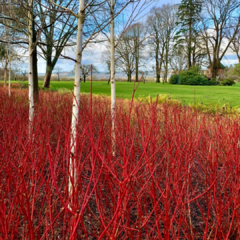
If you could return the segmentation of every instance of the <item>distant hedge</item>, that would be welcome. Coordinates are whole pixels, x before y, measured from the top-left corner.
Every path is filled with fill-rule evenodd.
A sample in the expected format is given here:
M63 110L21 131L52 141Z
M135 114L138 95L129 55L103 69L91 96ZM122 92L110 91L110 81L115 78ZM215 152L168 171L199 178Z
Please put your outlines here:
M178 82L178 76L179 75L175 74L171 76L170 79L169 83L172 84L177 84Z
M194 66L189 70L181 71L178 76L177 74L171 76L170 80L170 84L177 84L178 78L179 76L179 84L184 85L201 85L205 86L212 85L216 85L219 83L215 80L208 80L205 76L200 73L200 68L196 66Z
M225 80L221 81L219 85L222 86L230 86L236 83L235 82L233 79L223 79Z

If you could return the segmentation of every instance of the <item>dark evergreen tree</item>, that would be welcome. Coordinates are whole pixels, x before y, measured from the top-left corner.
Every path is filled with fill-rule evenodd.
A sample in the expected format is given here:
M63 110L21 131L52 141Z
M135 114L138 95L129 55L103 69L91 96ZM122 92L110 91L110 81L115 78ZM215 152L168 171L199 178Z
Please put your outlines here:
M187 48L188 70L191 66L195 65L195 55L197 32L197 23L199 20L199 13L201 12L202 8L202 1L200 0L182 0L179 6L177 14L178 19L177 23L176 23L179 28L179 29L176 34L175 41L176 39L176 46L182 45L186 44Z

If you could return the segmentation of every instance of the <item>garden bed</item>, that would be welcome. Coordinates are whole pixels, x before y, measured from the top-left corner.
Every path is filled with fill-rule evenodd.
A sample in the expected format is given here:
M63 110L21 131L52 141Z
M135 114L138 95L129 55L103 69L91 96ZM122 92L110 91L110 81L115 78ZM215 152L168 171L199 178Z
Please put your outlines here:
M76 145L76 154L70 155L70 132L72 95L49 92L40 92L40 99L36 107L32 133L29 135L27 90L12 90L12 95L9 99L7 90L0 88L0 238L5 239L238 239L240 226L240 165L239 144L240 134L239 117L212 115L202 113L181 105L164 103L160 106L154 102L147 104L122 100L117 100L115 155L112 154L110 100L106 97L93 97L92 106L89 95L81 95L80 115ZM74 159L77 178L77 182L74 186L73 195L68 194L69 171L68 169L70 156Z

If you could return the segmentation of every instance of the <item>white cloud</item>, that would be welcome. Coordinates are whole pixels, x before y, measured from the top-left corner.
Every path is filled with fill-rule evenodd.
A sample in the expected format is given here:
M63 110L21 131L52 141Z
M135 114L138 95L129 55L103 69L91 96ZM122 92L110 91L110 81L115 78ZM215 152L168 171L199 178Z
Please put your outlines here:
M233 65L238 63L238 60L236 59L223 59L222 62L223 65L226 66Z
M99 71L106 71L106 65L102 59L102 54L105 50L106 52L107 44L107 40L106 42L102 42L94 43L90 44L83 52L83 56L82 61L83 64L92 64L96 66ZM73 70L75 64L73 60L68 59L61 57L60 57L56 65L56 67L58 67L62 69L61 71L65 72L69 72ZM39 73L45 73L46 69L46 64L44 59L39 56L38 59L38 69ZM64 53L62 54L73 59L77 58L75 57L76 52L75 48L71 49L68 49L62 52ZM99 35L99 37L95 40L102 40L103 36Z

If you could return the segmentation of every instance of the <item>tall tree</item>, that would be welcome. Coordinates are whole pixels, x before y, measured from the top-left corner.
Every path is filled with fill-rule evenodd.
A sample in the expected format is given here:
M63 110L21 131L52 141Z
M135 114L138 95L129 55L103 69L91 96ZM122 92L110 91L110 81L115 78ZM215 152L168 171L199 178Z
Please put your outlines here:
M54 0L55 5L49 1L45 1L44 6L42 2L40 2L38 4L40 11L40 18L43 23L44 21L43 33L41 37L38 45L42 51L43 57L46 61L46 73L44 78L43 87L49 88L51 76L55 66L58 60L61 55L64 48L75 45L76 44L69 40L74 37L77 26L77 22L75 17L67 12L61 11L62 7L68 7L74 12L77 6L77 0L72 0L68 1L64 0ZM44 10L46 12L48 8L49 9L47 18L45 18Z
M116 92L115 73L115 27L114 22L115 10L116 0L110 0L110 43L111 47L110 60L110 71L111 77L110 75L111 89L111 109L112 127L111 131L112 149L112 153L114 157L115 155L115 140L116 142L115 133L115 127L116 107Z
M177 41L176 43L177 45L181 44L185 45L186 42L187 51L188 63L188 70L193 64L194 66L193 56L195 49L194 43L197 36L198 29L197 31L196 24L198 23L199 19L199 15L202 10L202 4L203 0L182 0L179 6L177 15L178 19L177 25L179 29L175 37Z
M5 41L4 48L4 58L5 62L4 71L4 86L6 86L7 80L7 76L9 60L9 55L8 57L9 49L9 28L10 22L8 18L6 16L9 15L10 15L10 11L9 7L10 7L9 1L4 1L1 5L1 13L5 15L5 17L2 20L2 28L4 28L4 31L0 33Z
M148 16L147 23L147 30L149 35L150 35L148 43L149 43L150 51L151 56L154 56L155 60L156 81L158 83L160 83L160 79L161 69L160 71L163 62L163 58L165 46L161 41L161 36L160 36L163 25L161 15L159 12L159 8L153 8L151 11L152 14Z
M31 26L32 28L31 33L32 41L31 39L32 45L32 52L31 54L33 67L32 71L33 77L33 88L34 94L36 101L38 98L38 85L37 62L37 42L41 31L39 22L36 24L36 19L38 19L37 14L37 10L35 7L36 0L31 3L27 0L23 0L15 1L17 0L12 0L9 7L5 10L3 15L0 18L0 23L4 26L9 29L9 41L1 37L0 41L5 43L9 42L10 45L18 45L18 48L22 48L24 44L25 45L29 45L29 18L31 12L31 22L32 20ZM25 50L30 48L23 47ZM29 8L31 4L31 9ZM36 25L38 26L36 30ZM14 39L13 37L14 34Z
M31 133L32 127L31 129L34 113L34 95L33 78L33 74L34 70L33 65L33 52L35 48L34 45L33 36L34 32L33 21L34 23L33 14L33 0L28 0L28 23L28 27L29 47L28 51L29 55L29 71L28 75L29 91L29 118L30 126L29 133Z
M165 70L164 73L164 77L166 81L169 63L169 53L173 38L175 29L176 16L176 7L168 4L161 7L152 9L151 13L148 17L147 22L147 28L149 36L149 41L148 39L150 55L155 59L156 81L158 83L160 83L161 73L163 66Z
M79 10L77 16L78 25L77 32L77 43L76 52L75 71L74 90L74 94L72 110L72 121L71 126L72 130L71 145L71 151L73 157L75 153L76 143L76 137L77 133L76 130L79 116L80 94L80 88L81 80L80 82L81 74L81 65L82 61L83 45L83 30L85 18L85 0L79 0ZM70 160L69 169L70 174L69 185L69 195L73 194L73 186L75 186L77 178L73 160L75 158L71 158Z
M205 0L203 8L203 13L201 19L202 26L201 27L201 35L206 47L208 58L210 65L211 72L212 78L216 78L218 69L219 69L221 61L229 48L231 44L234 40L239 30L240 24L240 18L239 14L240 6L239 0L214 0L216 1L209 0ZM229 28L231 25L231 37L227 40Z
M180 46L172 48L172 50L170 54L170 58L169 63L173 72L176 74L178 74L183 70L187 69L187 56L184 52L183 46L180 45Z
M232 38L232 42L230 46L231 49L237 56L239 64L240 64L240 28L234 38L233 40ZM231 29L228 34L228 40L230 40L232 36L232 34Z
M85 82L87 77L91 73L91 69L93 73L96 72L94 73L98 72L96 67L93 65L88 65L90 64L86 65L83 65L82 63L81 68L81 74L83 77L83 82Z
M133 54L135 65L135 79L137 83L139 79L139 70L140 60L143 59L143 56L141 56L142 50L144 46L143 41L144 43L145 37L145 32L143 24L139 23L135 23L130 26L127 31L129 36L130 37L132 38L132 42Z
M127 76L127 81L130 82L131 82L132 74L135 70L135 65L134 46L134 42L132 36L126 31L122 37L121 40L116 48L116 67L120 70L124 72Z
M169 66L170 48L171 50L173 43L173 38L175 34L176 26L175 27L176 19L176 7L173 5L168 5L170 4L166 5L163 5L161 9L162 16L163 20L163 27L161 37L162 35L162 42L163 42L165 47L164 62L164 74L163 83L167 81Z

